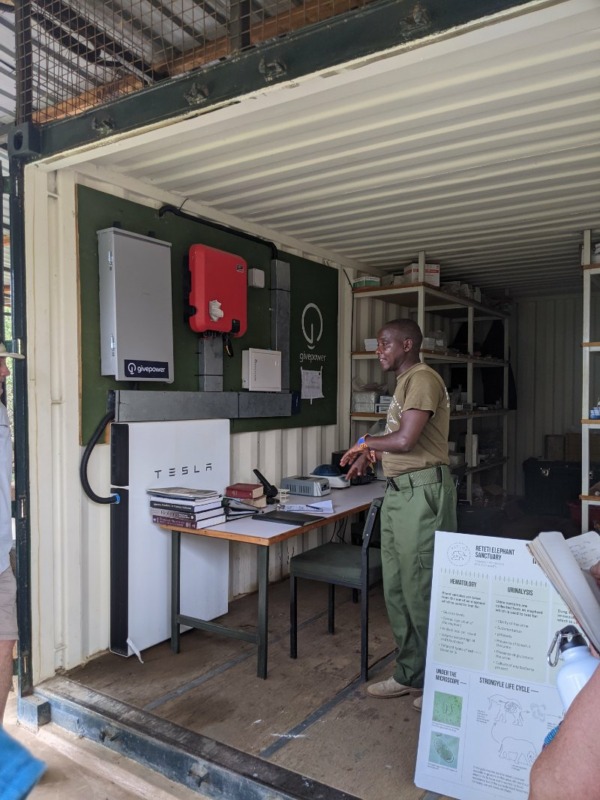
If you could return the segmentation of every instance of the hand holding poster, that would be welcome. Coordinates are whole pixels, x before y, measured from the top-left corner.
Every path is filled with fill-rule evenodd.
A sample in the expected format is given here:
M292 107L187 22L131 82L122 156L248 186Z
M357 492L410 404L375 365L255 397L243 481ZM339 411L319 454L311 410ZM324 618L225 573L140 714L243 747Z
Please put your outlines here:
M523 541L437 531L436 536L424 696L415 781L416 785L460 800L527 799L529 786L529 771L542 746L545 735L562 719L562 707L555 684L557 670L547 665L546 652L555 632L573 621L568 609L535 563Z

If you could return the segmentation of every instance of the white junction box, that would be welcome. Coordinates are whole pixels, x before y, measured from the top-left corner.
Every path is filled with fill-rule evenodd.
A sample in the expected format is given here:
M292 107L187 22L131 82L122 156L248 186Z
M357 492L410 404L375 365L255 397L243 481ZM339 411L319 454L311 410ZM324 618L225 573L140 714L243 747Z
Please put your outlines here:
M171 243L112 227L98 231L100 308L101 375L114 375L116 380L172 383L174 379L171 271Z
M275 392L281 392L281 351L267 350L255 348L242 351L242 388L252 391Z

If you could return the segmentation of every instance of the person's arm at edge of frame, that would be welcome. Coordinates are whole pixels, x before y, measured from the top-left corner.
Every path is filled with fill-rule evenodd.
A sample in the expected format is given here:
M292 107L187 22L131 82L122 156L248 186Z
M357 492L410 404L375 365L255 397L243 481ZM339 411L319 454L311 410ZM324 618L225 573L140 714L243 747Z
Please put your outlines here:
M600 798L600 737L597 732L600 718L600 669L597 669L570 706L555 737L542 752L533 764L530 775L530 787L529 800L564 800L569 797L590 800Z

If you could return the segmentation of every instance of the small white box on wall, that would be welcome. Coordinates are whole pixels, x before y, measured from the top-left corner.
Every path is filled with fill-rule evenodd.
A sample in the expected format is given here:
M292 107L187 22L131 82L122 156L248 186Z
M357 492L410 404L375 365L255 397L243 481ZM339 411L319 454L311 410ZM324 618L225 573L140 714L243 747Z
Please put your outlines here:
M281 355L280 351L251 348L242 352L242 388L252 391L281 392Z

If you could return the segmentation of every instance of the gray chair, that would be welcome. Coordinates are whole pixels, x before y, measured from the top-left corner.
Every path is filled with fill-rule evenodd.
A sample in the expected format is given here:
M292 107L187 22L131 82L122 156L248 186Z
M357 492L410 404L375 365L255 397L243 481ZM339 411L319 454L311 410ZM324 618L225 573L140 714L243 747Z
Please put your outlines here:
M372 502L367 514L362 536L362 545L329 542L293 557L290 561L290 657L297 658L297 578L328 583L328 633L334 634L335 596L335 586L344 586L352 589L354 596L360 590L361 608L361 677L365 682L368 678L368 616L369 588L382 579L381 555L379 548L379 514L383 499L377 499Z

